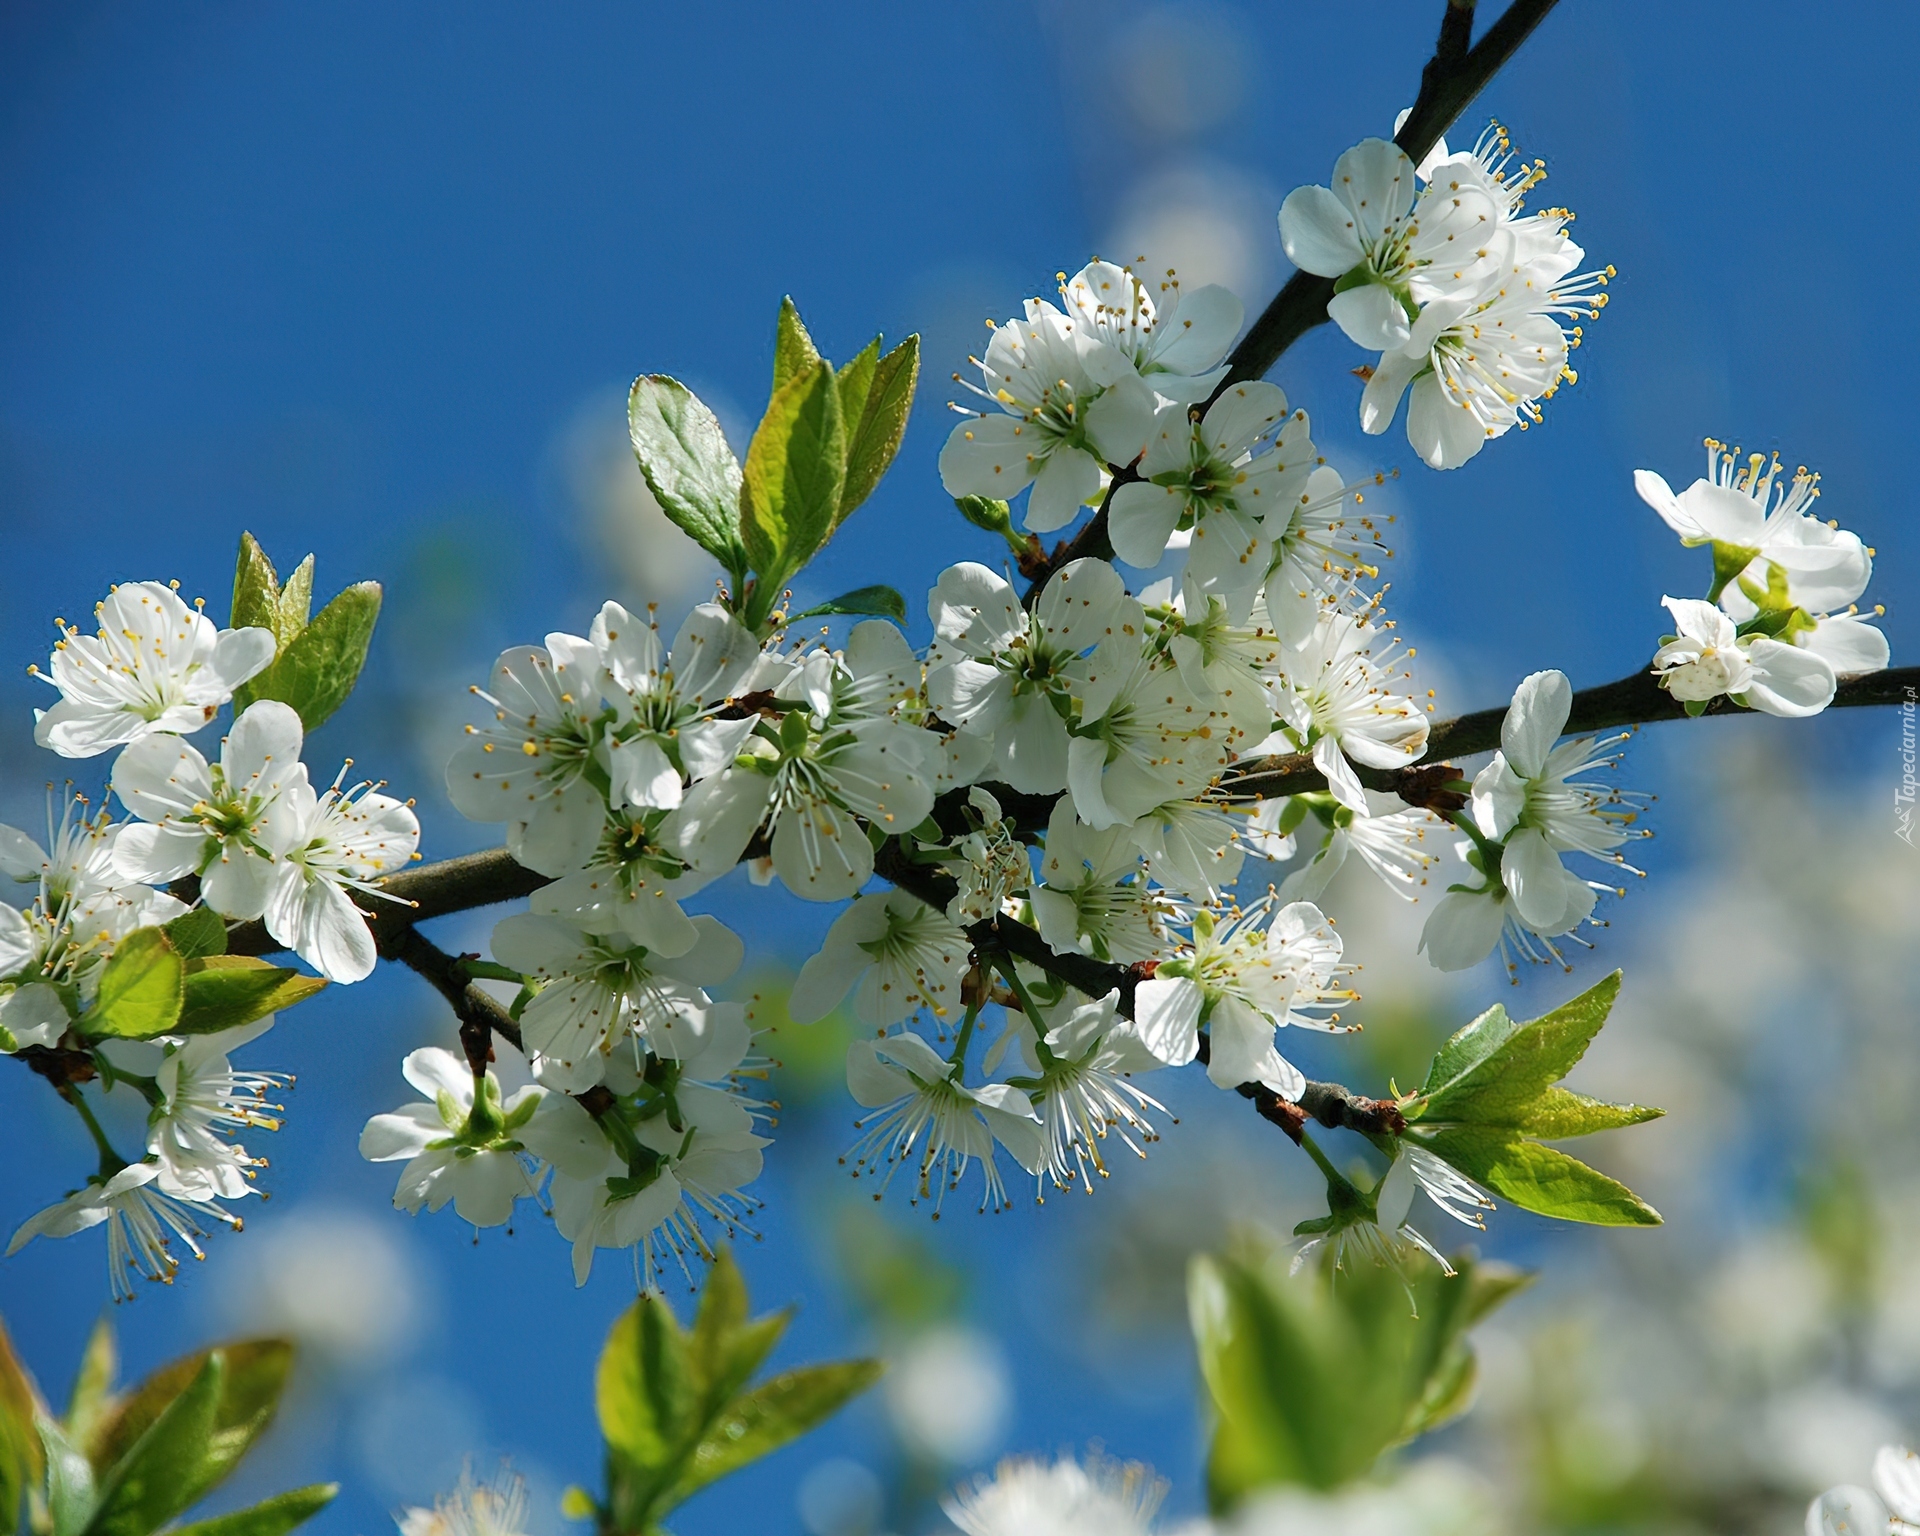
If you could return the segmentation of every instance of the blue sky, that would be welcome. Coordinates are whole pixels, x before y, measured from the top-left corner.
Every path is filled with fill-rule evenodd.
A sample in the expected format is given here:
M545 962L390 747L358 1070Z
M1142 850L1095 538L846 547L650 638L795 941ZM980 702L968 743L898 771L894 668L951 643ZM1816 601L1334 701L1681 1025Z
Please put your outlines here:
M437 789L465 683L504 645L584 626L605 596L691 601L705 575L608 546L624 452L620 399L634 373L673 372L713 401L740 445L765 393L776 304L790 291L830 355L919 329L928 347L917 413L895 472L803 583L803 597L885 580L908 594L914 639L925 638L918 596L950 560L997 557L951 513L934 472L952 371L983 328L1092 254L1181 253L1191 278L1237 280L1252 313L1286 274L1272 217L1282 196L1411 101L1439 0L1356 8L994 2L966 6L201 6L12 3L0 10L0 690L0 816L35 829L55 763L31 748L27 665L114 580L176 577L223 612L236 538L250 528L284 565L315 551L322 592L373 576L390 602L362 696L314 739L315 762L346 754L421 799L429 858L485 844ZM1402 468L1379 502L1396 515L1393 608L1450 710L1494 703L1541 665L1593 684L1640 665L1659 636L1662 592L1694 593L1706 574L1631 493L1635 466L1693 479L1709 434L1821 469L1828 512L1872 542L1896 659L1917 653L1907 391L1894 338L1916 221L1899 176L1917 20L1908 6L1722 5L1568 2L1468 116L1496 113L1552 172L1542 194L1579 211L1574 235L1621 274L1546 422L1444 477L1422 469L1400 435L1361 437L1354 350L1325 326L1274 372L1343 469ZM611 1263L575 1293L560 1244L535 1223L510 1240L389 1212L390 1173L352 1155L358 1124L403 1097L398 1055L448 1030L422 985L396 974L304 1009L271 1038L301 1078L268 1180L277 1197L178 1286L120 1311L129 1358L145 1367L222 1328L247 1248L292 1230L380 1234L414 1309L374 1351L310 1392L313 1449L278 1449L274 1476L341 1476L350 1490L315 1530L372 1532L445 1461L381 1462L382 1425L431 1421L558 1484L597 1476L588 1399L590 1352L630 1291ZM1018 1390L1006 1444L1050 1448L1101 1436L1115 1453L1150 1456L1195 1500L1198 1438L1180 1352L1166 1343L1131 1388L1111 1342L1050 1340L1051 1278L1080 1272L1099 1222L1052 1204L982 1225L953 1217L914 1234L971 1276L974 1325L1000 1337ZM761 1297L803 1306L787 1359L858 1348L861 1324L837 1294L826 1184L850 1108L835 1100L772 1149L763 1235L746 1264ZM104 1291L97 1241L38 1245L0 1266L0 1310L44 1383L62 1384ZM19 1071L0 1073L1 1226L56 1196L85 1157L72 1118ZM877 1419L857 1419L687 1512L681 1530L798 1529L788 1491L820 1454L857 1449ZM1885 731L1856 718L1795 731L1793 749L1872 815L1890 783ZM727 883L708 905L741 916L769 959L803 957L831 914ZM1634 782L1670 795L1655 873L1686 858L1679 744L1647 743ZM1691 752L1757 752L1796 728L1703 728ZM1174 1191L1212 1166L1169 1140L1155 1175ZM1549 1239L1518 1219L1492 1245L1525 1258ZM1290 1168L1290 1153L1253 1133L1230 1155ZM1175 1088L1189 1125L1223 1113L1218 1100ZM484 919L442 936L478 948Z

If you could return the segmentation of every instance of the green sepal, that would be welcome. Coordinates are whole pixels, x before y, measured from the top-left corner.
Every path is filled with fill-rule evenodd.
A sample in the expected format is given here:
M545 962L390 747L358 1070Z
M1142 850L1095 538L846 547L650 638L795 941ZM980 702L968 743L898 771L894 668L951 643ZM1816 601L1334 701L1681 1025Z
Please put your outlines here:
M847 592L792 616L793 621L819 616L860 615L883 617L902 625L906 623L906 604L901 594L889 586L872 585Z
M182 1012L185 963L160 928L137 929L120 940L102 968L100 982L92 1007L75 1028L85 1036L142 1039L173 1031Z
M629 394L629 439L649 489L667 517L719 562L737 586L743 581L749 563L738 533L742 471L713 412L679 382L665 375L643 375L635 379Z
M224 919L210 908L201 906L163 925L163 930L174 949L183 959L190 960L207 956L223 955L226 949L227 931Z
M972 495L954 498L956 507L969 523L984 530L1013 539L1010 505L1005 500Z
M327 987L325 978L313 977L248 956L208 955L185 962L183 1002L171 1032L185 1034L207 1034L235 1028L293 1006Z

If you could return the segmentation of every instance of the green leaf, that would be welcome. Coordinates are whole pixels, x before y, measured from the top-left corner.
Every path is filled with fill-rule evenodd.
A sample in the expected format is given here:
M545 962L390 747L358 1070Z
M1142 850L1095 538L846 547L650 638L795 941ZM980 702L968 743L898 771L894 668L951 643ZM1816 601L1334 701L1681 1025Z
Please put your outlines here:
M782 585L811 559L832 531L845 479L845 437L832 368L822 360L796 374L776 391L748 449L740 498L740 522L744 545L758 578L759 617L770 611Z
M104 966L93 1007L76 1025L83 1035L142 1039L173 1030L182 1010L184 963L160 928L142 928L120 940Z
M593 1402L610 1449L621 1454L640 1476L630 1498L645 1500L672 1475L691 1432L699 1397L685 1335L670 1308L657 1296L642 1296L612 1325L593 1380ZM643 1522L648 1506L641 1502L636 1512Z
M629 398L630 440L648 487L667 516L722 565L737 583L743 578L749 562L738 535L742 472L713 413L678 381L663 375L644 375L634 381Z
M247 956L209 955L186 962L183 986L183 1001L173 1033L204 1034L234 1028L293 1006L327 987L327 981Z
M745 1284L729 1250L720 1250L709 1272L691 1339L691 1363L702 1393L702 1417L708 1420L745 1385L784 1333L793 1315L789 1309L750 1321Z
M783 296L777 321L775 356L772 389L776 393L795 376L811 369L822 359L790 296Z
M849 591L793 616L794 620L820 616L847 615L867 615L887 618L902 626L906 621L906 606L904 598L893 588L883 585L873 585Z
M878 1379L884 1369L883 1362L867 1359L806 1367L777 1376L733 1403L703 1436L672 1496L675 1503L733 1471L767 1455L818 1425Z
M315 618L282 644L274 662L245 686L244 693L236 691L236 706L242 708L260 699L277 699L294 708L310 733L339 709L350 695L361 673L381 606L382 591L378 582L364 581L342 590Z
M230 1343L217 1347L223 1361L222 1388L210 1434L198 1463L187 1469L192 1496L181 1507L185 1509L224 1479L270 1422L294 1360L292 1345L280 1339L257 1339ZM117 1403L87 1449L97 1470L109 1468L126 1456L168 1408L197 1379L213 1351L205 1349L173 1361L148 1376Z
M919 362L919 336L911 335L874 364L862 407L857 413L847 410L844 394L842 401L847 437L845 482L835 523L836 527L871 495L893 462L904 436L917 386ZM877 351L878 338L871 348Z
M1660 1215L1623 1185L1558 1150L1524 1138L1516 1131L1496 1126L1450 1126L1420 1137L1418 1143L1463 1173L1522 1208L1558 1219L1601 1225L1648 1226L1661 1224Z
M328 1483L292 1490L231 1513L176 1528L169 1536L283 1536L326 1507L337 1494L339 1485Z
M224 919L210 908L201 906L165 924L163 930L174 949L184 959L191 960L199 957L224 955L226 947L226 927Z
M1665 1111L1650 1106L1618 1105L1596 1100L1560 1087L1551 1087L1525 1109L1518 1128L1541 1140L1558 1140L1639 1124L1662 1116Z
M94 1432L113 1407L112 1393L117 1369L117 1348L112 1323L103 1315L91 1331L73 1387L63 1425L68 1436L82 1448L90 1443Z
M36 1428L42 1445L47 1479L47 1505L51 1520L51 1536L81 1536L92 1520L97 1504L95 1472L87 1457L72 1443L51 1418L41 1414L36 1420Z
M1424 1092L1421 1120L1516 1124L1529 1106L1577 1064L1605 1021L1619 990L1620 973L1616 971L1581 995L1524 1026L1493 1019L1494 1009L1465 1028L1436 1057L1434 1072L1442 1071L1442 1058L1448 1058L1446 1079Z
M224 1388L225 1363L220 1351L209 1352L193 1379L168 1404L102 1476L98 1507L87 1528L88 1536L148 1536L194 1502L199 1495L199 1474L213 1433Z
M1382 1451L1442 1422L1463 1408L1472 1387L1472 1357L1465 1330L1526 1281L1503 1268L1460 1261L1460 1275L1449 1279L1433 1268L1409 1282L1392 1269L1365 1263L1347 1267L1331 1286L1314 1270L1292 1278L1254 1257L1202 1257L1189 1270L1189 1306L1203 1374L1218 1417L1209 1462L1210 1495L1215 1512L1224 1512L1258 1489L1283 1484L1332 1489L1367 1473Z
M278 633L280 618L280 586L272 563L251 532L243 532L240 541L231 606L231 628L260 627Z
M0 1536L11 1536L18 1527L21 1504L27 1489L39 1485L45 1466L45 1448L35 1422L42 1416L35 1388L19 1362L4 1327L0 1325Z

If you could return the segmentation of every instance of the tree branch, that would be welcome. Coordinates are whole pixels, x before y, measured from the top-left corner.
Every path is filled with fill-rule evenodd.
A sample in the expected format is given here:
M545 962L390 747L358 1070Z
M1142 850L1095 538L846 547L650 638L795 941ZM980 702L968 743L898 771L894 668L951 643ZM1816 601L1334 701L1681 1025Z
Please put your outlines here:
M1451 124L1552 9L1557 0L1514 0L1478 43L1468 48L1474 16L1474 0L1448 0L1434 54L1424 67L1419 95L1394 140L1416 165L1424 159ZM1301 335L1327 321L1335 280L1295 271L1229 354L1227 375L1209 401L1234 384L1262 378ZM1092 519L1070 538L1060 543L1032 580L1023 600L1030 608L1052 573L1078 557L1111 558L1114 553L1108 531L1108 510L1114 489L1139 478L1130 466L1115 472L1106 497Z
M410 926L400 931L382 951L386 958L397 960L428 980L450 1004L459 1022L462 1048L475 1075L483 1074L491 1057L491 1037L497 1033L517 1050L524 1050L519 1026L495 999L471 982L460 959L446 953Z

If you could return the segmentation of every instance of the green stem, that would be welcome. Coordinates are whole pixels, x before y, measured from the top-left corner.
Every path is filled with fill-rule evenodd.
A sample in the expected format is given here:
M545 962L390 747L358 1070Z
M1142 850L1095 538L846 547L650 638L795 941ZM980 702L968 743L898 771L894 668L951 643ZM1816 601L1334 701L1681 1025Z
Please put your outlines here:
M101 1179L109 1179L130 1165L128 1161L119 1155L111 1144L80 1090L69 1083L61 1089L61 1094L82 1118L99 1152Z
M1037 1056L1043 1066L1054 1059L1044 1040L1041 1015L1030 994L1017 974L1015 965L1011 958L1002 957L995 960L994 965L1000 972L1021 1005L1021 1010L1034 1037Z
M1350 1182L1336 1170L1307 1131L1303 1128L1300 1133L1299 1142L1322 1172L1330 1187L1346 1186L1350 1188Z
M984 998L978 998L967 1006L953 1049L948 1058L955 1075L963 1070L965 1056Z

